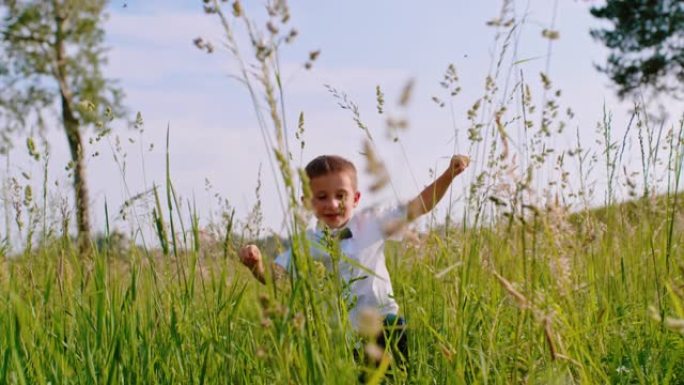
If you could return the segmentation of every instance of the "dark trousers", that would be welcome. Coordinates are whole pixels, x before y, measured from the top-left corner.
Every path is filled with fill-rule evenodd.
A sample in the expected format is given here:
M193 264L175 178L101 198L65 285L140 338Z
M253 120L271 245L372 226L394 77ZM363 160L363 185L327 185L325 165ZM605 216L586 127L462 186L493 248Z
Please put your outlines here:
M406 322L403 317L392 314L388 314L383 321L384 328L382 333L377 337L376 343L381 347L386 348L389 343L390 347L390 350L398 367L405 370L408 364L408 360L409 356L408 351L408 340L406 328Z
M394 370L400 370L407 374L409 364L408 339L406 327L406 322L404 318L393 314L388 314L383 321L383 330L376 338L374 342L384 350L389 350L393 357L394 361L387 374L390 378L393 374ZM380 363L369 360L369 357L365 357L365 364L371 367L376 367ZM360 383L365 383L367 379L366 375L363 371L359 377ZM361 363L360 356L360 350L355 350L354 355L357 362Z

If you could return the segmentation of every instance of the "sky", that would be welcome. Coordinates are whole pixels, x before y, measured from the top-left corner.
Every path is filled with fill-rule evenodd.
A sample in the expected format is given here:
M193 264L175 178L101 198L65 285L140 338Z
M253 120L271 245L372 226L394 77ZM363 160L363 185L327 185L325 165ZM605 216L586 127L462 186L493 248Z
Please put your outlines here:
M467 153L483 166L466 144L466 112L483 93L486 78L499 58L503 39L495 36L503 30L486 25L501 13L502 0L342 1L315 1L290 1L291 25L299 31L296 40L279 50L284 92L285 120L295 165L301 165L319 154L339 154L349 158L363 170L362 142L366 134L355 125L350 112L340 107L325 85L343 92L358 105L361 116L375 138L376 150L386 164L394 187L377 194L367 191L372 179L360 171L361 207L393 200L406 201L416 195L431 179L431 170L443 171L452 153ZM260 200L265 230L284 234L284 214L276 192L278 183L268 161L269 152L260 133L255 110L245 87L234 78L237 65L224 45L225 37L217 16L204 14L201 1L155 0L111 0L105 25L109 61L105 70L108 77L116 79L126 95L124 101L132 118L139 111L144 121L143 132L127 129L123 122L112 122L115 135L86 149L91 155L87 166L95 227L103 228L105 199L111 213L134 195L149 190L153 184L164 185L166 174L165 152L167 129L169 134L170 172L177 193L183 202L194 202L202 223L209 223L220 208L217 197L228 201L238 218L244 218ZM573 0L510 1L516 20L523 20L506 52L499 84L523 74L525 81L538 86L540 71L548 74L555 88L562 89L560 103L576 112L568 134L557 139L561 144L579 134L590 142L606 105L618 130L628 125L630 103L618 101L606 77L594 68L606 59L606 50L589 36L589 30L602 25L589 14L589 8L597 2ZM64 133L54 128L46 134L52 156L48 180L61 183L64 196L70 196L64 165L69 161ZM440 108L431 98L445 94L439 83L448 65L454 63L462 90L446 108ZM40 166L27 160L21 145L11 155L12 173L40 174ZM400 133L398 143L384 138L386 116L407 118L410 127ZM266 18L263 2L244 2L246 13L262 27ZM462 195L478 168L474 167L454 182L452 200ZM300 112L305 116L304 149L300 151L294 134ZM396 105L403 88L411 80L414 85L410 104L404 108ZM216 50L209 55L192 44L197 36L212 43ZM386 98L384 115L376 113L376 86L380 86ZM109 219L113 227L125 229L136 221L129 216ZM303 68L310 51L321 50L311 70ZM559 39L550 41L541 35L544 28L559 31ZM148 222L150 212L141 206L136 213ZM436 210L443 213L449 203L447 198ZM673 113L681 115L681 105Z

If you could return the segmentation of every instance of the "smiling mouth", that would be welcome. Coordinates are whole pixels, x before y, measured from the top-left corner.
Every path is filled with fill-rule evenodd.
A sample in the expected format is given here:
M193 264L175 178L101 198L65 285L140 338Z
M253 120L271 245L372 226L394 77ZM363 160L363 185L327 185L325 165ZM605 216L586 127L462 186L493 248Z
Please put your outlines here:
M337 214L325 214L324 217L330 220L337 220L341 218L343 216L340 214L335 213Z

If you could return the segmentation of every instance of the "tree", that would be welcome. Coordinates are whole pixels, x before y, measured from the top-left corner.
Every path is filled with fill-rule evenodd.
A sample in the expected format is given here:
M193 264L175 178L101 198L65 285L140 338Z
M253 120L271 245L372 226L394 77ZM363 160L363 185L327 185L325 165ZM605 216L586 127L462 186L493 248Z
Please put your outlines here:
M593 29L590 33L596 39L601 41L610 51L606 64L597 68L608 75L617 88L618 95L622 98L635 93L643 86L655 92L667 92L676 97L684 90L684 0L607 0L603 7L593 7L590 12L594 16L600 19L604 19L612 24L613 29Z
M76 208L76 220L81 251L88 250L90 242L89 203L84 156L83 130L88 126L99 125L98 121L104 117L112 118L123 116L122 92L114 83L103 76L102 67L106 60L102 24L107 0L0 0L0 17L2 15L0 53L0 117L4 123L3 136L6 140L13 131L27 127L31 117L35 118L31 124L45 122L46 111L58 111L56 115L64 130L70 151L71 161L68 166L73 174L73 184Z

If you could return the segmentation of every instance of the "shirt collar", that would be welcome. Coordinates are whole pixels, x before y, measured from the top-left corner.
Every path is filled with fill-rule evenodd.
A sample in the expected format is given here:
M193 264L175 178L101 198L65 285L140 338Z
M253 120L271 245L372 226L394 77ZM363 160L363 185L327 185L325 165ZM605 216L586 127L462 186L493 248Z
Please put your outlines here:
M349 239L354 237L355 228L354 223L354 217L351 217L345 226L339 229L330 229L321 221L317 221L314 231L315 236L320 239L324 238L327 229L333 237L337 237L341 240Z

